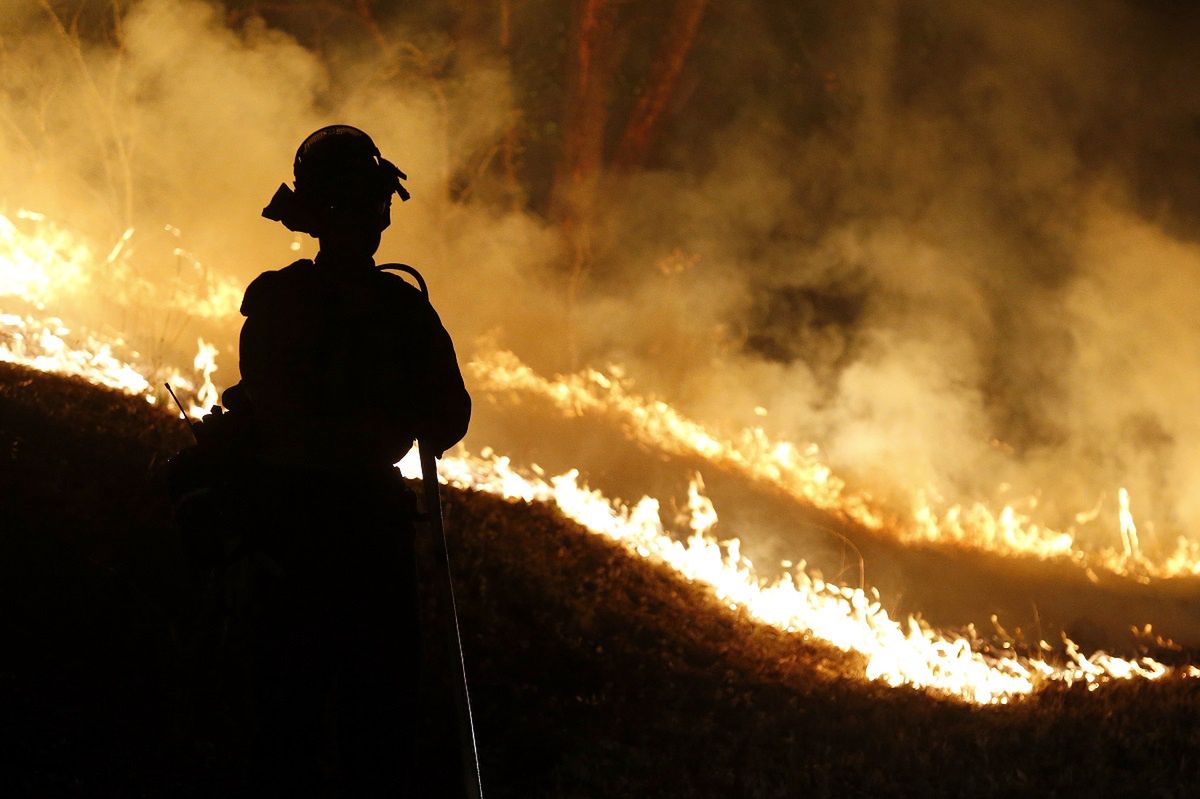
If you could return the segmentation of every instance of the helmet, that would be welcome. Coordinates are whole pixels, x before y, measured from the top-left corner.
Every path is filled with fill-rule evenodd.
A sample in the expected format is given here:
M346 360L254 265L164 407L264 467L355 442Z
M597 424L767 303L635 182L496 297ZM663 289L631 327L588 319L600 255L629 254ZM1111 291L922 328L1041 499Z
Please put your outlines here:
M348 125L331 125L315 131L300 144L293 163L295 190L282 184L262 213L264 217L281 222L290 230L315 235L325 214L332 209L348 210L378 217L381 231L389 221L387 210L392 193L398 194L403 202L411 197L402 182L408 176L383 157L367 133Z

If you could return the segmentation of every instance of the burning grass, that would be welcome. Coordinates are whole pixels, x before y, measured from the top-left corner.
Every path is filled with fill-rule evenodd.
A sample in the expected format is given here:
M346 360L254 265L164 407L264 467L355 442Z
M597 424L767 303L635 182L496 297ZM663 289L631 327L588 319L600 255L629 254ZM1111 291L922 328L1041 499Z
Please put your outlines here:
M629 557L621 546L587 532L546 506L448 489L446 520L459 539L455 562L488 795L513 797L636 796L949 795L1187 795L1200 778L1200 680L1114 682L1092 691L1053 685L1007 707L976 707L850 677L863 669L858 658L753 621L660 565ZM13 651L0 683L8 734L0 747L0 771L14 778L12 795L226 795L238 787L239 732L219 705L197 702L185 642L201 584L189 571L153 475L162 456L188 440L184 427L143 401L67 379L0 364L0 469L3 516L0 585L6 608L4 634Z

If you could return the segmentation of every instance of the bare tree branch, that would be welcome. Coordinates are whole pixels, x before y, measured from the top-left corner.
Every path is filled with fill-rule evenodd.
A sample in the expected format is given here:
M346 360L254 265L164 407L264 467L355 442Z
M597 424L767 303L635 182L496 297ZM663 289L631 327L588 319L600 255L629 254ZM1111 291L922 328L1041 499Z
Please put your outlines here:
M644 161L664 111L678 84L684 63L694 40L708 0L676 0L670 20L662 38L647 86L635 106L617 148L613 161L617 168L627 170L641 165Z

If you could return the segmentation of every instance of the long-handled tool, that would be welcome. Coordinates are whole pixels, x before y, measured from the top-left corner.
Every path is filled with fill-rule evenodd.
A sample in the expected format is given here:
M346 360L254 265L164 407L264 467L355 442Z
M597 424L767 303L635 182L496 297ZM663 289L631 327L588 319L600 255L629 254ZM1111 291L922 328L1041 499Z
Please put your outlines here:
M434 558L444 572L439 581L445 588L452 629L446 632L457 658L457 665L453 668L455 702L458 718L458 729L466 799L483 799L481 774L475 728L469 693L464 652L453 583L450 552L443 519L434 449L424 441L417 441L422 474L425 519L434 538L441 542L442 558ZM402 272L414 278L422 295L429 301L429 291L425 280L418 270L406 264L381 264L379 269Z
M453 583L449 546L444 527L435 457L432 449L422 442L418 442L422 476L425 516L430 530L441 543L442 557L439 561L445 572L442 577L448 590L449 608L451 616L453 642L458 659L454 682L455 703L459 718L458 730L467 799L483 799L481 776L474 722L468 687L465 659Z

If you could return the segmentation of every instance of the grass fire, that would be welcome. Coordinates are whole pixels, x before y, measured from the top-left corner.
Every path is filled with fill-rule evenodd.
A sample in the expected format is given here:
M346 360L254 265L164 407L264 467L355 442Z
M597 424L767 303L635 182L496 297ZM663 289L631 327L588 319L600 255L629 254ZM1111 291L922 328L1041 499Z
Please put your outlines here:
M437 460L484 792L498 796L731 796L1067 793L1187 795L1194 784L1200 668L1200 433L1193 410L1200 398L1200 186L1193 181L1200 90L1179 79L1194 63L1195 12L1160 4L1030 4L1021 12L926 2L768 3L722 0L443 3L39 0L0 9L0 446L6 634L19 654L3 672L8 795L234 795L249 790L255 731L238 714L240 634L225 591L240 556L202 569L168 502L167 459L188 446L189 430L163 386L177 390L185 417L199 422L237 381L243 294L255 275L317 252L314 240L260 218L304 134L337 121L363 125L405 180L376 260L418 264L454 344L475 408L468 436ZM415 448L396 466L414 486L422 472ZM438 576L422 561L422 596Z

